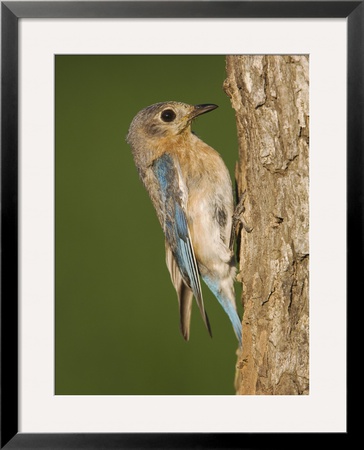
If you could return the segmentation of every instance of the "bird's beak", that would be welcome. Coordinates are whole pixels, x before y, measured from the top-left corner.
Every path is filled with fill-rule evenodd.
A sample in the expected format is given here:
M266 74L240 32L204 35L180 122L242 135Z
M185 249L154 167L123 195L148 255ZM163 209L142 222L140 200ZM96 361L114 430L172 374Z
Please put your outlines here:
M190 114L190 119L192 119L202 114L206 113L215 109L219 106L215 104L200 104L198 105L194 105L194 108Z

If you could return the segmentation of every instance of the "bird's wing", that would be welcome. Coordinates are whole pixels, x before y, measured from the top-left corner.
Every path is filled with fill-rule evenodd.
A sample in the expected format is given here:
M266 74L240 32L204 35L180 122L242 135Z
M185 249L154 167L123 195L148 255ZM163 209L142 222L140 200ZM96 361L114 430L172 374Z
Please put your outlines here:
M178 296L180 317L180 326L181 332L185 340L189 340L190 328L190 324L192 305L193 292L184 282L174 257L166 240L165 244L166 254L166 263L171 276L172 282L176 290Z
M210 334L211 334L210 326L204 306L198 268L192 244L186 216L186 210L187 190L182 178L181 171L177 162L168 154L164 154L153 162L153 170L160 187L164 212L164 229L166 241L175 261L168 266L170 270L172 279L176 280L175 286L178 294L181 286L181 281L183 281L192 292L195 297L203 319ZM182 280L172 274L176 270L175 264L177 265ZM185 314L189 308L183 299L182 308Z

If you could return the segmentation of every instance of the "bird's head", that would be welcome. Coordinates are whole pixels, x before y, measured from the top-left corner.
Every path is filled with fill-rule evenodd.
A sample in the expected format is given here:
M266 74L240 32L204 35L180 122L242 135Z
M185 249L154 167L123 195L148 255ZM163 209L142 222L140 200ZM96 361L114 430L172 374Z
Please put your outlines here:
M200 115L219 107L214 104L206 104L192 105L171 101L167 102L157 103L147 107L139 112L134 118L130 126L127 138L128 143L132 144L134 140L145 139L150 140L176 136L186 131L190 132L191 123L193 119Z

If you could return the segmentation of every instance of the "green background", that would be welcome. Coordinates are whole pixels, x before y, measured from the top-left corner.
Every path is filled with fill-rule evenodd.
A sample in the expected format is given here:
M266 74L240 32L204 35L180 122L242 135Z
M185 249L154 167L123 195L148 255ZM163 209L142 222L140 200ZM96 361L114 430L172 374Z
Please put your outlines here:
M125 138L132 119L139 110L156 102L174 100L192 104L217 103L218 109L199 118L193 125L194 131L221 154L232 175L237 157L237 142L234 112L222 86L225 76L225 56L99 56L57 55L55 59L56 141L56 315L56 370L55 393L59 395L175 395L234 394L234 383L237 342L228 318L207 287L203 285L205 303L212 327L213 339L209 337L195 303L193 307L190 341L184 342L179 330L178 301L165 263L164 236L149 198L139 179ZM237 300L241 290L237 284Z

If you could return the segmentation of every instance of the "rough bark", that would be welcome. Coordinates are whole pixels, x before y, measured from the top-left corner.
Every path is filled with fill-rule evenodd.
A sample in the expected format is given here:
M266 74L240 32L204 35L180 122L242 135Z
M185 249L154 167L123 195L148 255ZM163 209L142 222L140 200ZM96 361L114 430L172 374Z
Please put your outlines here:
M239 147L239 161L236 168L237 196L239 200L245 191L245 211L241 217L248 227L241 228L238 241L239 271L238 280L242 282L243 324L243 352L238 356L236 386L237 394L271 394L275 395L308 394L309 385L309 193L309 64L308 56L227 56L227 77L224 87L236 112Z

